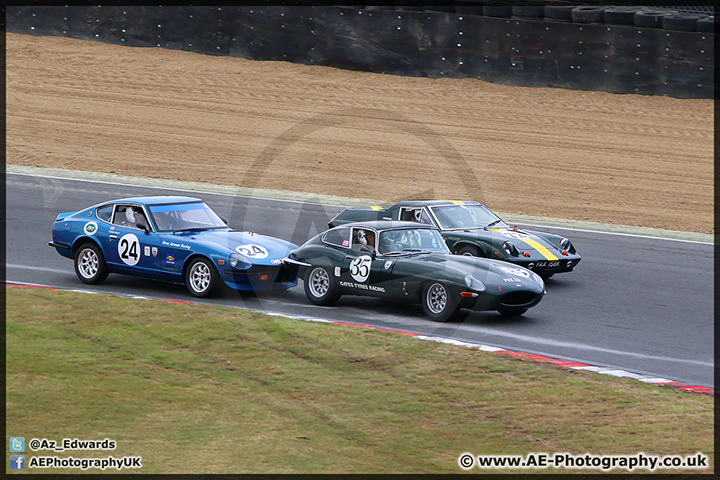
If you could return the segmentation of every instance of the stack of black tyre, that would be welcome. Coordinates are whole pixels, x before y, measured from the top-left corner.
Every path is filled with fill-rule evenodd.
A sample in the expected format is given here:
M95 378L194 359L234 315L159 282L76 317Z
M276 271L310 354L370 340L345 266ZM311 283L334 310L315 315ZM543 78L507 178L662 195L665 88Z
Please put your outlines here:
M364 8L385 10L438 12L471 15L480 15L489 17L562 22L622 25L680 31L714 33L714 16L694 13L683 13L675 10L636 6L554 5L508 5L488 4L474 0L457 0L453 3L441 2L409 0L397 0L382 5L371 5L369 1Z

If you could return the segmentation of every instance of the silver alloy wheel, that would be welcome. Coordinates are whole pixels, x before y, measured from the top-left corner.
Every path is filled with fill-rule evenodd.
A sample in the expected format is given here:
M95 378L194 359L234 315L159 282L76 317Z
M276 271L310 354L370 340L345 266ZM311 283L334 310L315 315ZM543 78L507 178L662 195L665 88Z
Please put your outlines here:
M464 256L470 256L470 257L474 256L471 252L467 251L462 254Z
M91 279L98 273L99 265L99 260L97 255L93 249L89 248L85 248L80 254L78 261L78 271L85 279Z
M434 283L428 290L426 298L426 303L429 310L435 314L441 313L446 307L448 300L446 287L439 283Z
M314 296L318 298L322 297L327 294L330 287L330 281L328 273L322 268L318 267L312 271L309 277L309 288L311 292Z
M202 261L194 264L191 268L189 275L189 282L192 289L199 293L205 292L209 287L211 279L211 273L209 267Z

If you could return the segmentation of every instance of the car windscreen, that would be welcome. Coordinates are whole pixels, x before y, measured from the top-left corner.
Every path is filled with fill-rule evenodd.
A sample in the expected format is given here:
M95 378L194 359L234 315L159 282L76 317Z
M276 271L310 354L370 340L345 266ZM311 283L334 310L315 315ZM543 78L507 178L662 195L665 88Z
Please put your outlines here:
M442 229L482 228L486 226L501 227L508 227L497 215L481 205L448 205L446 206L435 206L431 208Z
M226 227L226 225L215 212L202 202L192 203L161 205L148 206L154 220L158 231L173 231L191 229L200 229Z
M384 255L395 253L418 251L440 253L447 254L451 253L439 232L435 229L411 229L398 229L381 231L379 235L378 249L378 253Z

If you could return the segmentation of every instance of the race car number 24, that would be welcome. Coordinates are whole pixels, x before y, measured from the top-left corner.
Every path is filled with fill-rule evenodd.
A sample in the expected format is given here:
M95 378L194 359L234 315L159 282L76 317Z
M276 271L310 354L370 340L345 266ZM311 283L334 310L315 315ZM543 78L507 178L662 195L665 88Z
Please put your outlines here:
M126 264L132 266L136 265L140 258L140 244L136 235L132 234L127 234L122 236L118 244L118 252L122 261Z

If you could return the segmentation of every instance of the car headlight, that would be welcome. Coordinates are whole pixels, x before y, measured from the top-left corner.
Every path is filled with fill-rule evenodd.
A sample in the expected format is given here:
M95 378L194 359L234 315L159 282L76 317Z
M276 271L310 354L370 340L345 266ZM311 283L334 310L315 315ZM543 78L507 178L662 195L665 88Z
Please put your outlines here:
M519 252L518 250L513 243L507 241L503 243L502 247L503 249L508 255L513 256L519 256Z
M486 289L485 285L481 281L470 275L465 275L465 282L468 288L468 289L479 292L484 292Z
M569 239L565 238L563 238L560 242L560 244L561 250L565 250L571 253L572 253L576 252L572 244Z
M242 270L246 270L250 268L252 264L247 258L241 255L236 253L232 253L229 258L229 262L232 268Z

